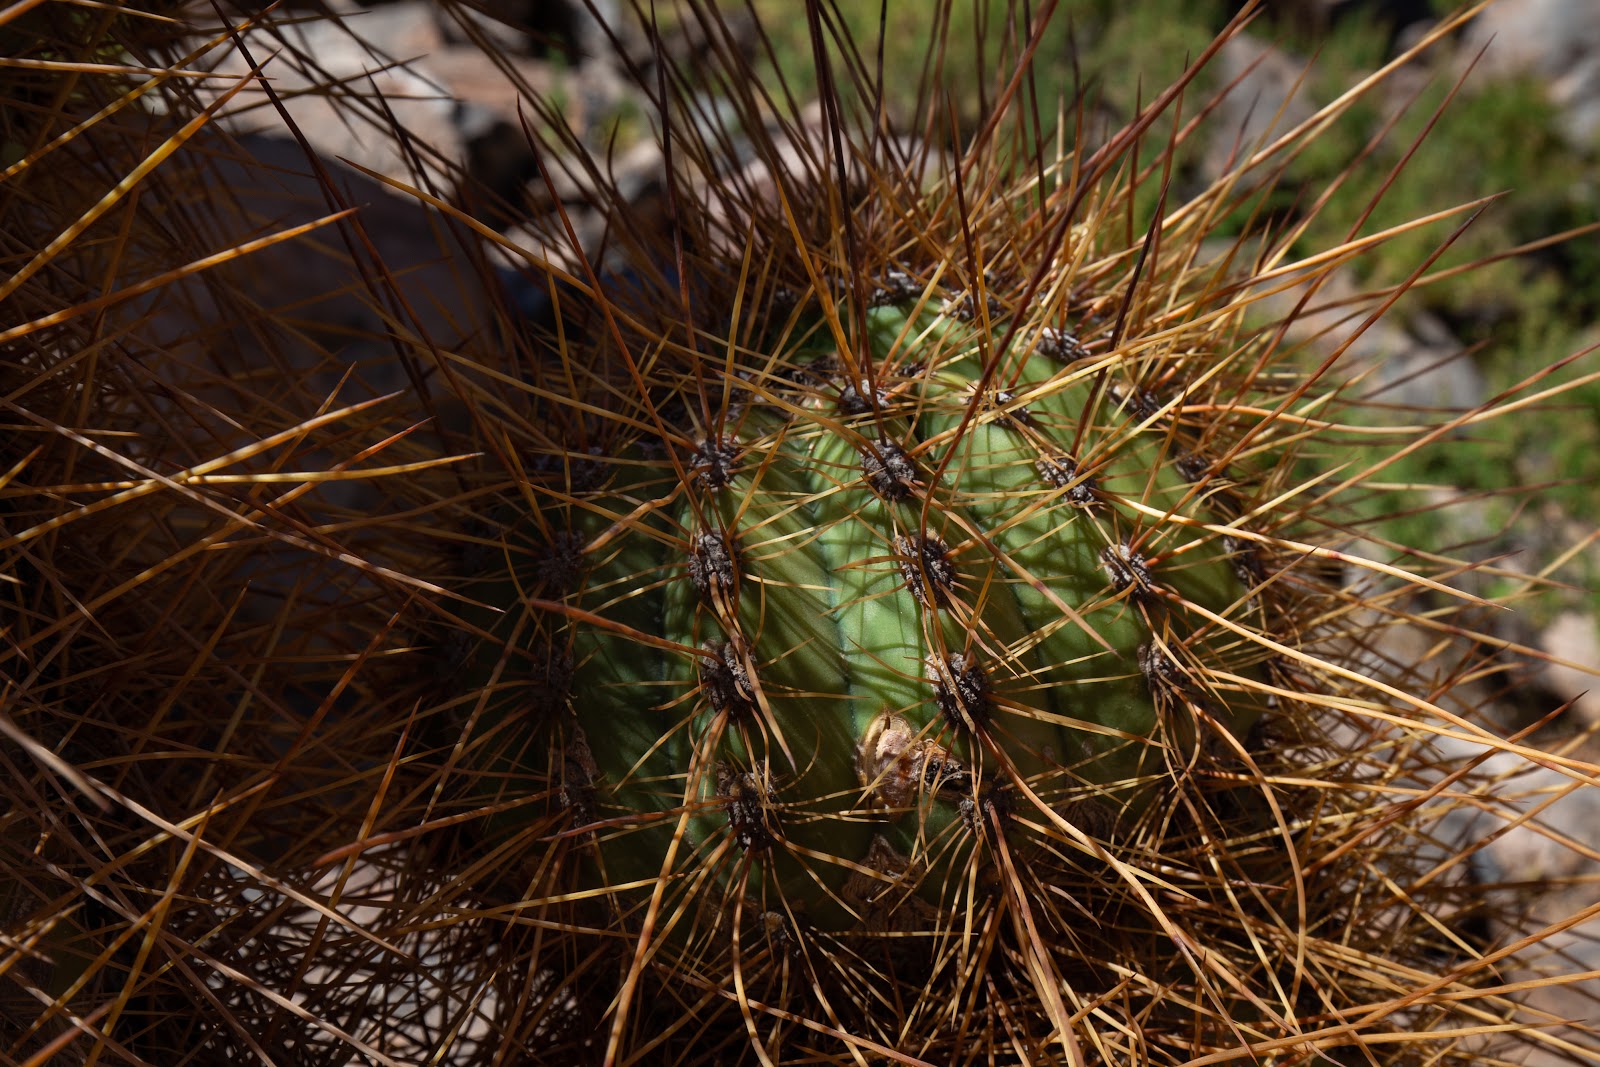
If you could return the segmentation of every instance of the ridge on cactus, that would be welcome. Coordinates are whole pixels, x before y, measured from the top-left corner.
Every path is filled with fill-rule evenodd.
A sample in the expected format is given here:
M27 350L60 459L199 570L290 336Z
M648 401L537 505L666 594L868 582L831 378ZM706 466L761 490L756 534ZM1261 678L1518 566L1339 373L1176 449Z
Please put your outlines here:
M597 27L660 158L648 189L619 175L620 144L589 145L551 94L525 96L524 129L540 168L531 198L481 212L399 110L322 67L307 26L359 33L359 15L260 15L218 33L158 14L59 3L0 13L21 62L0 79L7 100L2 404L16 437L0 446L0 760L0 1054L21 1063L1319 1063L1594 1062L1594 1035L1533 999L1552 988L1592 1007L1592 974L1535 961L1594 911L1519 914L1512 886L1485 875L1483 825L1538 825L1508 775L1526 770L1555 803L1590 794L1597 767L1500 729L1484 692L1506 668L1460 562L1430 544L1390 556L1348 505L1411 449L1472 446L1462 431L1545 400L1543 374L1476 411L1442 414L1369 405L1343 350L1432 270L1353 300L1332 345L1300 338L1338 272L1391 237L1436 230L1442 252L1479 203L1307 251L1305 224L1268 206L1290 160L1397 68L1462 24L1462 14L1306 122L1240 145L1223 173L1196 183L1183 163L1219 98L1199 81L1248 9L1117 129L1045 75L1068 18L1052 4L929 9L931 45L913 111L878 51L832 4L804 4L815 104L791 95L765 7L651 6ZM349 125L393 134L414 181L381 178L218 129L243 101L293 115L292 70ZM488 61L512 58L465 6L446 5ZM984 77L975 115L940 82L947 65ZM1576 864L1588 847L1551 833L1549 848ZM251 73L229 82L218 49Z
M1127 788L1200 762L1229 764L1267 697L1254 680L1265 654L1234 633L1263 611L1239 488L1186 467L1211 425L1182 426L1140 385L1107 385L1121 362L1080 347L1062 361L1060 328L1030 326L1007 353L986 343L1004 331L998 300L982 323L960 299L946 298L937 311L904 273L859 320L866 340L853 346L848 306L834 305L807 328L793 315L723 383L708 366L700 378L725 395L724 419L633 439L633 419L579 480L556 464L510 555L528 561L495 586L470 591L491 604L529 603L540 616L506 615L540 672L504 686L508 720L530 702L543 706L522 742L492 741L493 753L543 747L544 772L588 818L642 816L638 834L608 832L602 851L608 880L656 876L673 841L674 808L697 853L687 866L752 867L745 889L787 920L850 928L901 908L906 890L945 904L952 861L1012 792L1055 813L1089 805L1109 816L1150 791Z

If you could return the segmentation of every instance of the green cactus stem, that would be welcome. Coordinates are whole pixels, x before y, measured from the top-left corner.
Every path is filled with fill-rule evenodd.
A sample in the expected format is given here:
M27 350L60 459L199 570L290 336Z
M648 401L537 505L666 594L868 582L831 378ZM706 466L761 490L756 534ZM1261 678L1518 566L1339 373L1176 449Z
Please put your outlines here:
M528 781L562 780L577 823L595 821L603 881L613 886L713 868L727 881L749 856L741 891L826 928L847 929L866 920L864 899L848 899L863 877L914 891L931 906L952 905L986 798L1021 787L1064 812L1087 799L1132 819L1183 766L1237 746L1261 712L1257 696L1207 685L1212 673L1252 674L1260 656L1206 616L1247 613L1253 601L1239 546L1206 529L1227 521L1228 494L1195 493L1172 404L1106 383L1109 363L1075 348L1064 362L1060 331L1024 323L1003 351L984 342L1002 333L1001 315L979 324L964 304L902 281L900 300L867 308L858 334L844 304L791 317L778 342L727 377L729 417L686 449L649 435L623 440L592 488L569 476L540 488L539 513L515 553L514 583L482 594L500 605L526 600L544 617L535 626L510 613L529 664L565 663L560 678L523 675L547 710L508 746ZM530 698L509 678L496 725Z

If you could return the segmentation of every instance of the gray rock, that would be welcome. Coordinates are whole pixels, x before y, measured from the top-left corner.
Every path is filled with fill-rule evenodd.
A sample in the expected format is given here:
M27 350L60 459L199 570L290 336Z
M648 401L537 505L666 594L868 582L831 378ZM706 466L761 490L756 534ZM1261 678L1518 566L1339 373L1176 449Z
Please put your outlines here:
M1393 781L1378 769L1374 804L1394 803L1393 789L1420 789L1434 794L1425 803L1432 814L1411 824L1431 827L1424 837L1407 833L1386 845L1398 863L1412 871L1427 871L1434 885L1476 885L1487 891L1493 913L1491 934L1497 946L1509 946L1533 935L1539 936L1498 964L1506 982L1531 982L1542 977L1564 979L1546 986L1532 985L1513 994L1520 1022L1548 1025L1547 1034L1595 1051L1594 1036L1551 1023L1552 1018L1590 1025L1600 1017L1600 948L1600 857L1594 828L1600 825L1600 787L1581 765L1558 763L1524 745L1527 755L1514 750L1488 714L1492 691L1471 681L1449 692L1440 707L1486 730L1474 740L1468 727L1435 723L1450 733L1435 733L1424 724L1406 727L1378 721L1343 725L1353 748L1386 737L1398 751L1414 751L1407 776ZM1325 650L1366 675L1413 692L1434 693L1447 667L1428 654L1434 637L1419 628L1396 624L1381 645L1341 656L1336 647ZM1487 1058L1507 1053L1528 1056L1524 1041L1503 1049L1490 1036L1481 1050ZM1573 1062L1541 1051L1521 1062L1540 1065Z
M1488 396L1487 385L1481 373L1441 320L1421 312L1404 321L1397 315L1388 315L1362 329L1372 305L1346 270L1327 277L1289 328L1289 341L1309 345L1321 356L1331 355L1342 347L1340 377L1364 375L1371 384L1362 394L1375 401L1419 409L1464 411L1483 404ZM1309 282L1266 297L1262 303L1264 313L1275 318L1288 315L1306 293Z
M236 259L157 292L138 311L155 317L138 335L150 348L153 367L165 367L169 384L191 392L211 376L276 386L271 374L293 377L294 392L307 397L339 395L345 401L413 389L396 352L404 352L432 376L435 351L454 351L483 341L493 317L493 295L473 268L472 249L425 206L364 177L333 167L325 189L298 142L248 135L231 147L218 144L185 157L184 169L173 174L174 190L205 214L211 251L325 217L347 205L356 208L348 246L337 223Z
M254 462L229 464L225 472L260 468L270 459L298 471L331 471L343 464L369 468L470 451L459 432L467 423L466 376L446 355L461 351L490 365L508 363L509 338L498 334L492 273L487 281L474 269L475 255L436 214L370 180L331 166L337 199L325 190L297 142L246 136L235 147L211 140L171 163L163 192L187 207L187 223L208 242L193 254L207 254L330 215L346 203L356 208L356 217L238 258L165 287L120 308L116 327L129 354L121 365L142 377L127 390L150 427L129 449L145 465L167 472L232 452L277 431L369 398L390 397L367 412L317 431ZM360 613L333 610L368 594L403 595L401 583L354 561L409 574L402 541L365 532L366 525L397 506L384 482L358 479L320 482L284 512L261 512L262 530L280 543L230 555L209 573L218 588L248 589L239 620L276 620L287 603L311 605L285 624L286 641L340 627L354 648L362 641ZM159 246L125 257L131 266L174 254ZM392 442L365 460L359 453L386 440ZM263 494L275 499L291 486Z
M1484 50L1471 79L1482 90L1487 82L1520 76L1536 78L1545 88L1552 104L1560 111L1563 133L1577 145L1600 145L1600 0L1497 0L1466 27L1456 61L1461 70Z
M1600 972L1600 912L1593 907L1600 898L1600 858L1594 850L1595 827L1600 824L1600 787L1575 772L1532 763L1513 753L1500 751L1486 757L1479 769L1493 780L1471 791L1483 799L1476 805L1457 807L1440 825L1442 844L1448 854L1472 850L1472 867L1478 879L1494 888L1496 941L1506 945L1536 935L1536 940L1501 964L1507 982L1526 982ZM1585 1026L1600 1022L1600 978L1590 977L1532 986L1516 995L1524 1021L1563 1019ZM1483 753L1482 746L1440 737L1436 746L1462 763ZM1546 1029L1551 1036L1594 1050L1594 1036L1559 1025ZM1521 1061L1529 1066L1573 1062L1553 1049L1536 1051Z
M1481 48L1486 50L1476 69L1490 79L1530 74L1553 82L1600 50L1600 0L1496 0L1464 29L1459 58L1463 63L1471 60Z
M1206 178L1213 180L1243 159L1311 117L1316 109L1301 85L1308 68L1308 62L1243 32L1229 40L1220 51L1210 72L1221 86L1230 86L1208 127L1213 130L1201 167Z
M1574 144L1600 147L1600 53L1588 55L1551 83L1549 89L1551 100L1561 108L1560 122L1563 134Z

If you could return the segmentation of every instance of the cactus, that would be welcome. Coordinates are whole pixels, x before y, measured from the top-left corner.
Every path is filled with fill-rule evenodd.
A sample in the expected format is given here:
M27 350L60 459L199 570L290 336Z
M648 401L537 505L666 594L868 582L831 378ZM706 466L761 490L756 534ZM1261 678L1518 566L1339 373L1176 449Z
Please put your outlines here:
M562 669L524 678L544 692L506 685L509 706L542 701L544 713L512 747L545 752L532 760L590 818L642 817L637 832L608 832L605 877L619 882L757 855L745 892L770 897L766 908L845 928L866 918L839 897L850 877L882 855L933 903L950 894L951 855L967 852L986 806L1014 791L1054 813L1092 802L1111 816L1131 801L1130 784L1162 778L1197 760L1227 762L1261 712L1264 649L1245 639L1272 598L1244 518L1253 503L1202 449L1221 443L1212 420L1185 420L1128 374L1127 360L1086 349L1062 328L1007 314L986 284L983 322L966 294L944 296L892 274L860 318L825 298L821 315L793 312L730 371L713 357L699 376L701 396L721 396L710 423L633 432L652 412L642 408L582 471L530 482L537 503L508 547L515 580L472 594L495 605L533 603L533 619L509 612L503 625L534 663ZM663 869L678 817L683 812L684 856ZM989 346L1011 330L1009 349Z
M1562 924L1520 926L1501 895L1465 875L1475 847L1452 829L1463 812L1513 810L1475 762L1509 757L1579 788L1596 768L1501 736L1482 708L1479 600L1452 583L1467 567L1420 545L1403 561L1366 544L1346 502L1386 470L1339 465L1348 443L1390 438L1397 453L1523 406L1519 395L1463 417L1358 423L1362 384L1295 335L1333 273L1384 235L1299 254L1296 226L1256 213L1285 163L1360 93L1240 152L1224 175L1178 196L1196 78L1241 20L1118 131L1053 141L1036 56L1061 26L1050 11L997 13L976 46L1000 75L975 128L935 103L896 128L868 47L808 3L821 117L762 87L729 20L694 4L644 26L651 63L628 58L663 151L658 195L634 198L546 101L529 115L547 207L512 240L434 193L424 145L406 139L452 287L400 260L379 185L326 169L252 202L248 184L294 173L193 126L129 111L128 79L187 62L125 14L50 10L35 32L43 56L130 57L128 68L15 93L56 107L17 130L6 221L38 254L12 276L6 411L41 438L0 456L9 653L5 735L28 762L0 788L0 972L40 991L0 1038L16 1060L356 1062L1419 1062L1593 1049L1517 998L1541 984L1498 974ZM323 258L349 264L357 311L320 333L301 293L274 306L238 274L282 253L281 281ZM223 208L309 196L317 217L274 224ZM202 113L187 81L169 73L148 86L178 118ZM1405 294L1405 286L1358 301L1354 333ZM515 302L483 264L486 247L515 263ZM675 25L700 43L700 61L676 59L661 36ZM326 86L347 119L376 113Z

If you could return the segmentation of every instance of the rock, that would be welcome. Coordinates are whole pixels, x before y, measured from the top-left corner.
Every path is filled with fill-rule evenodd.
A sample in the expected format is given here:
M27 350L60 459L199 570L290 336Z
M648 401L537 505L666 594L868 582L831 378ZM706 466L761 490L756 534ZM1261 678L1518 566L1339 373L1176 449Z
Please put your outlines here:
M1474 739L1469 726L1441 722L1423 712L1416 717L1448 732L1354 716L1333 725L1351 750L1375 750L1380 737L1401 749L1425 745L1428 758L1404 778L1394 779L1375 766L1373 804L1398 803L1414 789L1425 795L1434 821L1425 835L1407 831L1373 850L1407 871L1408 879L1425 870L1435 890L1461 885L1483 886L1491 903L1490 932L1493 949L1511 945L1553 924L1581 920L1500 961L1500 972L1507 983L1530 983L1510 996L1520 1005L1514 1016L1522 1022L1544 1024L1551 1036L1589 1046L1587 1037L1552 1020L1600 1020L1600 939L1600 854L1593 849L1594 827L1600 824L1600 786L1579 767L1568 767L1512 750L1516 743L1499 741L1503 728L1493 715L1494 689L1477 680L1447 690L1441 709L1485 730ZM1434 657L1435 637L1422 628L1397 622L1379 643L1345 649L1334 643L1319 653L1384 683L1412 692L1439 693L1441 680L1458 665ZM1479 1051L1486 1062L1514 1047L1519 1057L1527 1056L1526 1044L1502 1047L1491 1034ZM1569 1062L1553 1055L1520 1060L1528 1066ZM1545 987L1535 984L1540 976L1567 979Z
M1562 109L1559 121L1563 133L1573 144L1600 147L1600 55L1589 55L1552 83L1549 88L1550 99Z
M1492 4L1465 28L1457 61L1462 71L1483 51L1472 80L1481 90L1487 82L1522 76L1535 78L1545 89L1552 104L1559 110L1564 134L1577 145L1600 145L1600 0L1501 0Z
M1558 616L1540 635L1541 648L1553 658L1544 668L1544 681L1563 701L1572 701L1572 710L1585 725L1600 728L1600 629L1593 615L1568 610Z
M241 34L243 44L279 97L293 125L323 159L346 162L450 199L464 174L480 195L465 198L495 226L505 225L520 206L521 190L538 173L523 124L565 123L582 142L600 142L611 136L612 121L628 93L607 34L625 35L615 3L486 3L483 11L407 0L368 9L347 0L330 0L338 19L262 19ZM249 84L219 113L218 126L237 135L259 133L286 139L291 134L260 84ZM250 63L226 35L201 27L195 40L222 39L217 51L197 64L218 74L199 90L202 104L213 101L251 73Z
M174 196L204 206L208 253L330 215L346 204L356 209L355 217L212 267L129 303L124 313L152 384L148 395L165 420L198 419L218 453L239 447L269 426L311 417L317 410L397 393L379 409L396 429L420 422L413 436L435 454L452 454L470 417L438 359L441 352L496 350L505 341L495 333L497 292L472 268L476 250L419 203L361 176L330 166L333 194L324 188L298 142L246 135L227 145L204 136L206 150L187 153L168 174ZM370 513L383 497L374 486L360 480L328 483L315 493L316 506ZM296 460L320 471L347 459L356 446L341 441L341 452L325 454L316 447L327 435L312 435ZM220 413L248 410L261 421L242 428Z
M1322 358L1344 346L1339 363L1343 377L1365 376L1369 385L1361 394L1364 398L1386 404L1432 411L1463 411L1482 405L1489 395L1483 375L1441 320L1419 311L1402 323L1398 315L1387 315L1361 330L1371 307L1348 270L1341 270L1326 278L1291 325L1287 340L1309 346ZM1265 297L1260 304L1265 314L1274 318L1290 315L1306 292L1308 282ZM1218 255L1226 250L1219 244Z
M439 5L437 9L441 32L450 44L472 44L476 35L485 35L504 49L539 58L558 57L567 65L578 65L609 52L606 27L616 27L621 23L617 0L476 0L473 8L457 5Z
M1208 180L1218 178L1234 164L1314 115L1315 106L1303 89L1309 63L1243 32L1224 44L1210 72L1222 86L1231 86L1209 125L1213 132L1202 163L1202 172Z
M1541 1022L1553 1037L1587 1043L1582 1033L1550 1022L1569 1019L1583 1026L1600 1015L1600 914L1593 906L1600 893L1600 858L1588 844L1600 819L1600 788L1577 772L1535 765L1519 754L1452 737L1436 737L1431 743L1442 757L1436 775L1481 758L1473 778L1455 784L1452 789L1475 797L1449 811L1420 853L1429 862L1447 865L1462 855L1472 880L1490 888L1492 938L1499 947L1537 935L1537 942L1502 961L1500 970L1507 983L1529 983L1512 997L1521 1007L1515 1016L1525 1022ZM1520 1060L1528 1066L1573 1062L1551 1051ZM1500 1050L1491 1037L1482 1052L1490 1059ZM1556 977L1564 981L1541 987L1536 980ZM1548 927L1571 923L1566 929L1546 931Z
M1469 63L1481 48L1486 52L1475 68L1484 76L1497 79L1527 74L1547 80L1557 79L1600 49L1600 0L1498 0L1477 16L1463 31L1459 60Z
M393 846L373 849L360 858L321 872L307 871L305 889L293 894L252 882L239 867L227 866L211 887L214 899L228 901L237 920L259 923L260 934L226 960L248 978L231 982L218 970L205 970L207 983L231 1008L249 1018L263 1010L257 991L276 988L282 979L273 970L286 957L302 962L294 990L295 1002L323 1023L283 1039L298 1063L438 1063L441 1045L448 1044L452 1063L488 1061L499 1046L493 1021L502 1013L501 994L484 973L503 964L501 947L456 926L409 923L402 893L413 885L404 874L411 859ZM356 949L347 941L355 931L372 942ZM481 996L465 1003L460 989L481 990ZM551 980L547 971L534 978L536 989Z
M367 178L333 168L326 190L298 142L281 138L247 136L185 156L185 170L173 173L174 186L192 203L207 205L208 252L324 217L349 204L364 239L341 240L338 223L239 258L169 286L132 309L132 314L154 316L138 337L150 346L150 363L186 392L201 388L201 380L261 380L285 393L299 393L312 406L333 395L346 402L398 391L410 392L413 383L395 354L402 349L427 370L437 401L450 394L439 381L433 353L499 343L488 336L495 298L472 267L474 244L457 239L430 209ZM439 415L459 430L461 416ZM197 376L173 379L185 365Z
M350 162L407 184L430 180L438 191L451 187L446 173L465 156L464 138L457 121L459 106L448 81L433 72L426 58L444 45L430 4L420 0L406 0L379 8L343 10L338 20L271 21L259 23L241 34L241 41L277 94L289 118L322 157ZM219 114L220 127L236 134L262 132L287 137L284 120L259 84L248 85ZM217 98L252 71L242 51L224 36L221 55L211 68L220 77L205 81L201 98ZM407 132L404 142L393 134L396 127ZM420 157L422 174L419 170L408 149Z
M499 309L498 279L477 267L477 250L461 229L444 225L438 213L363 176L329 165L327 188L296 141L250 136L230 140L204 131L163 173L162 196L186 208L172 211L173 233L202 235L200 247L184 248L161 227L138 231L123 263L134 280L181 257L208 254L331 215L348 204L355 216L193 274L115 308L105 331L124 347L121 364L142 377L121 388L137 401L138 435L127 447L131 457L156 470L171 471L248 449L263 437L359 401L388 397L367 411L275 447L263 456L226 463L225 473L257 472L270 462L296 472L381 467L418 458L461 454L472 408L461 396L483 383L449 361L448 352L493 366L514 366L504 354L516 347ZM216 588L241 591L234 619L306 654L282 665L284 701L309 721L330 698L333 715L354 704L343 692L328 698L327 663L375 640L366 603L397 603L407 596L407 539L381 534L376 519L397 506L386 483L362 478L319 482L313 474L304 486L263 486L260 496L284 503L249 509L244 489L221 510L180 502L191 512L173 523L221 538L230 523L267 540L265 544L216 556L206 573ZM504 388L500 402L516 407L517 390Z
M435 14L441 35L448 47L469 46L476 50L479 40L489 42L503 53L528 55L536 49L530 35L538 30L529 20L528 3L508 0L480 0L476 8L455 4L435 5ZM571 11L568 4L556 1L546 5L549 12L558 13L557 32L570 26ZM567 54L575 59L575 51Z

